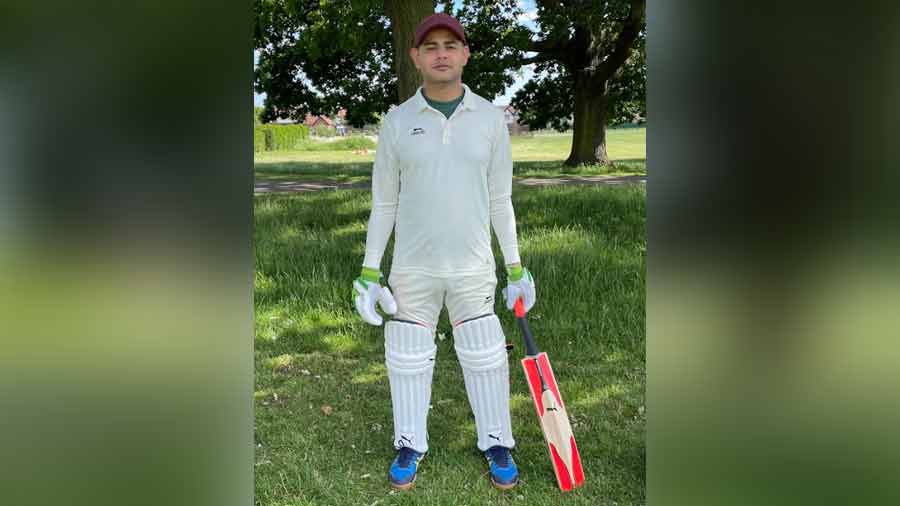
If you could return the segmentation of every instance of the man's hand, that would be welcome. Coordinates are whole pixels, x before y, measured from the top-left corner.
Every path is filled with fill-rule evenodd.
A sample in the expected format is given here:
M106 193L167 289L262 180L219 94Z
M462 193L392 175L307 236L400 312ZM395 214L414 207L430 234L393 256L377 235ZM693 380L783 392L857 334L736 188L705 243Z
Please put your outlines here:
M363 267L361 274L353 283L353 298L356 310L364 321L370 324L380 326L383 322L383 318L375 309L376 302L386 314L394 314L397 310L397 304L389 288L380 286L381 273L374 269Z
M534 280L530 272L525 268L517 264L507 267L508 283L502 292L505 299L507 308L512 310L516 301L520 296L523 300L524 306L526 312L532 308L536 301L536 293Z

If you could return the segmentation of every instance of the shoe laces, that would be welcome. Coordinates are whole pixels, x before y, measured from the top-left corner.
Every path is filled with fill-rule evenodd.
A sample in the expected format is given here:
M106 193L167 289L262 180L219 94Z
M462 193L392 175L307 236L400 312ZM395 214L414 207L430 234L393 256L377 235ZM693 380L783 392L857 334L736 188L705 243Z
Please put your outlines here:
M418 457L418 452L407 447L404 447L399 450L398 459L398 465L402 468L406 468L410 466L410 464L416 461Z
M490 459L497 465L502 468L510 467L511 457L511 453L508 448L501 446L493 446L487 450Z

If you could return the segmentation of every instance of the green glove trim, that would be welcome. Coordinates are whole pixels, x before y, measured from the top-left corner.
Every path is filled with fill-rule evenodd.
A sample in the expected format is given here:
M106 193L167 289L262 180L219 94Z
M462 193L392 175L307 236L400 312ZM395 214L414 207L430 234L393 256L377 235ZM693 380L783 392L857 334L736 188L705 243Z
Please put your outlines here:
M508 281L512 282L517 282L522 278L525 271L521 265L513 267L507 266Z
M366 281L371 282L378 283L383 275L379 270L366 267L363 267L361 271L360 278Z

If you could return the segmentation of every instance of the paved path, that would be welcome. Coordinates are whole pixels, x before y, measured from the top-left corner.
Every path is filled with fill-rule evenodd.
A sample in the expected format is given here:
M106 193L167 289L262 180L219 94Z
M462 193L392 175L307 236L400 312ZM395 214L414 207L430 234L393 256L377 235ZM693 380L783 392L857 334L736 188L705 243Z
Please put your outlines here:
M585 185L603 185L646 184L646 175L627 175L623 176L603 175L595 176L563 176L551 178L528 178L514 179L515 183L525 186ZM366 189L370 187L370 182L340 183L321 181L256 181L254 190L254 194L309 192L327 190L350 189Z
M326 190L347 189L363 189L371 187L369 182L343 183L328 182L324 181L319 182L313 181L255 181L254 194L275 193L310 192Z

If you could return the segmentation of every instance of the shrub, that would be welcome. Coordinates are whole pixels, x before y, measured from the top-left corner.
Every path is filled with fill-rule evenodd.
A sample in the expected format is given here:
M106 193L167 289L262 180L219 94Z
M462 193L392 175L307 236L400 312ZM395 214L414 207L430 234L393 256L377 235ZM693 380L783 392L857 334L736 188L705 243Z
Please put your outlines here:
M332 137L336 135L336 128L328 126L324 124L319 124L314 127L315 135L322 137Z
M363 136L352 136L334 142L330 144L332 150L350 150L371 149L375 149L376 145L371 139Z
M305 142L309 135L309 129L304 125L298 125L294 124L286 125L265 124L254 128L254 151L271 151L296 149Z
M265 127L261 126L255 126L253 140L254 152L260 152L266 150L266 132Z
M272 137L272 146L270 150L287 150L294 149L300 144L308 138L309 130L305 125L295 125L270 125L270 130Z
M308 151L350 151L366 149L371 151L376 147L375 143L368 138L361 136L354 136L332 141L313 141L304 143L297 149Z

